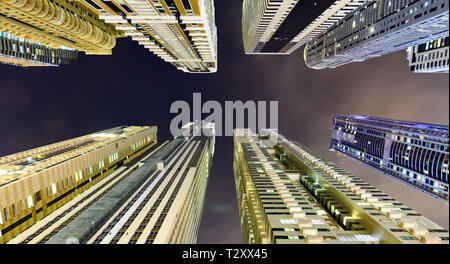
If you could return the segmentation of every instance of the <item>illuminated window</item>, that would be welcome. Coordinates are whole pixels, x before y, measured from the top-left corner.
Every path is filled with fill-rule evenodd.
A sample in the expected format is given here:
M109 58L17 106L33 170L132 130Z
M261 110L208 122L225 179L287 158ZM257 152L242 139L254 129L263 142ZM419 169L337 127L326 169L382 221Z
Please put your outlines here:
M54 196L57 192L56 184L54 182L51 186L52 193Z
M418 238L410 236L400 236L400 239L405 240L418 240Z
M319 225L326 224L321 220L312 220L312 224L315 225Z
M301 208L299 207L290 207L290 210L293 212L300 212L301 210Z
M27 197L27 200L28 208L32 208L34 205L32 196L31 195Z
M297 220L287 219L280 219L280 223L283 224L298 224L298 221Z

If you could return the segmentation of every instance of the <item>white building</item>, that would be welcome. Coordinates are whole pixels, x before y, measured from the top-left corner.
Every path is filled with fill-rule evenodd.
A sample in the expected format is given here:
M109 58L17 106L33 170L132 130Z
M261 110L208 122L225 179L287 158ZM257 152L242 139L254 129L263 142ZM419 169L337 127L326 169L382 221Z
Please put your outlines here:
M382 0L378 1L371 1L363 5L323 33L308 42L304 55L307 66L316 69L333 68L354 62L365 60L383 55L448 36L449 28L449 2L445 0Z
M213 73L217 71L217 29L215 23L214 0L194 0L188 1L174 0L113 0L109 1L91 0L80 0L84 5L88 6L99 15L99 18L109 24L114 25L116 30L126 37L128 36L162 59L172 64L180 70L190 73Z
M243 5L243 19L242 19L244 47L246 54L290 54L306 43L310 39L320 34L342 18L367 1L368 0L333 0L311 1L287 0L244 0Z

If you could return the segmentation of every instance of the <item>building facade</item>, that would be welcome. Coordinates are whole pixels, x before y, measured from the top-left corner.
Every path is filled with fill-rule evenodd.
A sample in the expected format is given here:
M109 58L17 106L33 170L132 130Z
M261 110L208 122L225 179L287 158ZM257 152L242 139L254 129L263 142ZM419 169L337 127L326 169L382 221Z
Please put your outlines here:
M92 186L109 176L157 143L157 127L127 127L123 126L45 146L11 155L0 158L0 242L5 243L57 210L83 193L88 192Z
M448 244L449 232L411 209L330 162L321 158L305 147L298 143L288 139L273 130L269 132L277 138L276 143L263 136L251 133L247 130L237 129L234 136L234 166L235 180L244 243L261 244L351 244L359 243L381 244Z
M363 116L335 116L333 122L331 150L338 151L363 163L387 175L434 197L448 201L449 187L448 177L449 173L449 127L445 126L410 122Z
M180 70L191 73L212 73L217 71L217 31L215 23L214 0L113 0L109 1L95 0L79 0L98 15L101 20L112 26L126 36L130 37L162 59L172 64Z
M412 71L418 73L449 73L449 36L425 43L407 48L407 53L410 69Z
M9 243L52 244L78 243L99 244L159 244L196 243L202 213L208 179L214 151L214 125L210 123L204 123L199 129L194 129L191 123L184 127L190 132L185 137L181 135L161 143L152 151L137 158L135 162L121 168L92 187L91 192L86 192L48 216L9 242ZM208 136L199 134L200 129L206 130L210 132Z
M246 54L290 54L306 43L310 39L324 31L340 19L365 2L365 0L337 0L315 1L283 0L243 0L243 16L242 20L244 47Z
M58 49L54 49L37 43L30 42L24 39L20 39L8 33L0 32L0 63L8 64L12 65L25 67L38 66L58 66L62 64L67 64L72 60L77 59L78 54L76 50L71 50L62 48Z
M100 20L97 14L77 1L61 0L0 0L0 31L10 34L18 38L23 38L34 43L38 43L45 46L56 49L63 47L84 52L87 54L110 54L115 45L118 34L114 27Z
M103 54L110 55L116 43L116 38L129 36L154 54L183 71L191 73L213 73L217 71L217 30L215 24L214 0L75 0L0 0L0 32L7 33L18 39L25 39L40 46L42 50L55 49L54 53L61 53L59 48L81 51L87 54ZM15 62L11 57L2 56L2 62L23 66L43 66L49 64L33 62L29 60L24 64L22 56L17 54Z
M444 0L381 0L379 1L369 1L352 12L328 29L308 42L304 54L305 61L308 67L315 69L333 68L354 62L362 61L411 47L448 36L449 28L449 2Z

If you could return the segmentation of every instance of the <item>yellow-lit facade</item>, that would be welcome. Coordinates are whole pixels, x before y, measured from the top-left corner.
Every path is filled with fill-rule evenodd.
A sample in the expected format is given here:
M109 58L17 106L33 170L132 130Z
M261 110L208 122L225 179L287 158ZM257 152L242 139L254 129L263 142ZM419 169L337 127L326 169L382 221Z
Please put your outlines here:
M0 31L11 34L18 38L23 38L31 42L36 43L57 49L63 47L85 52L87 54L110 54L116 43L116 38L119 36L117 31L111 26L100 20L97 14L79 2L66 0L0 0Z
M273 144L268 144L268 139L251 133L247 130L237 129L234 138L234 170L243 238L245 243L264 244L433 244L448 244L449 234L446 230L404 205L332 163L321 158L303 146L284 137L275 131L270 131L276 140Z
M217 30L215 25L214 0L114 0L110 1L92 0L79 0L83 5L87 6L109 25L113 26L125 36L129 36L162 59L172 64L180 70L191 73L212 73L217 71Z
M205 196L214 150L215 141L213 128L209 122L201 127L212 132L209 136L203 136L192 130L192 124L187 127L192 133L188 136L177 136L161 143L140 155L131 162L117 169L96 184L8 242L8 244L65 244L69 243L92 244L187 244L196 243L204 204Z
M61 48L85 52L90 55L110 55L116 44L116 38L128 36L165 61L170 63L180 70L190 73L213 73L217 71L217 32L215 20L214 0L208 0L84 0L0 0L0 33L4 32L18 38L50 48L57 49ZM0 62L20 66L47 66L32 59L24 60L23 56L10 56L3 54ZM16 48L8 47L13 53ZM25 53L34 55L33 51Z
M0 158L0 243L5 243L90 188L122 166L128 163L157 143L157 127L119 127L37 148Z

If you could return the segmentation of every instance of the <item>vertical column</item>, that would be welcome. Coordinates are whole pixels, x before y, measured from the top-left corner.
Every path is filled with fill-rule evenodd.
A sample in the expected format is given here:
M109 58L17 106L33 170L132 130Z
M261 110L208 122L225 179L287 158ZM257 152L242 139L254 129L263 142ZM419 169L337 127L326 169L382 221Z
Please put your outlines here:
M390 149L392 144L392 138L393 134L389 133L386 133L385 138L385 143L383 157L383 161L387 163L387 162L391 162L389 160L390 153Z

